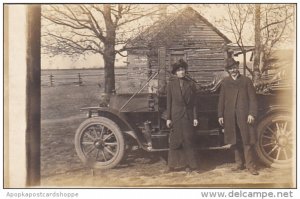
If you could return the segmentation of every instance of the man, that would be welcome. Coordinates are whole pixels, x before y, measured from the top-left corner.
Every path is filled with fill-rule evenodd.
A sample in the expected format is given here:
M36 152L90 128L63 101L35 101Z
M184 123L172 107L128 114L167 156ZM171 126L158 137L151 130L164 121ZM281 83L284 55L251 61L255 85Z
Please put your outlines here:
M182 60L178 61L180 62L174 64L172 69L172 73L175 77L171 77L167 89L167 119L166 124L168 128L174 127L170 135L169 145L168 162L168 168L167 172L171 171L175 169L186 168L187 173L193 171L191 170L196 170L198 166L196 157L194 149L194 126L198 125L196 106L196 88L193 82L186 78L187 63Z
M229 77L225 78L222 83L219 99L218 110L218 120L220 125L224 126L225 134L224 132L225 143L233 145L235 155L236 167L231 169L234 171L245 169L245 166L252 175L259 175L255 167L252 147L255 143L256 139L255 140L254 122L257 115L257 103L255 89L252 82L248 77L244 76L239 73L239 62L234 60L233 58L228 58L225 69L229 73Z

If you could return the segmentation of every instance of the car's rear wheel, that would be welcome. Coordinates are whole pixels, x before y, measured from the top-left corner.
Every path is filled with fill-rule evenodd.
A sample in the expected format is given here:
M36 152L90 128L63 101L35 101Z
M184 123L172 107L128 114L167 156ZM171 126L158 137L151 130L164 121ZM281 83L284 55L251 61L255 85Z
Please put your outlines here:
M122 159L124 155L125 148L125 144L124 137L120 129L116 123L109 119L104 117L97 117L88 119L82 123L79 127L76 132L75 139L75 147L77 154L81 160L83 162L87 165L92 168L107 169L112 168L118 165Z
M268 116L260 122L257 129L258 133L258 141L256 146L256 150L258 155L262 162L268 166L279 168L286 168L291 167L295 152L294 153L295 143L295 135L294 130L292 124L292 119L290 115L284 113L282 114L275 114Z

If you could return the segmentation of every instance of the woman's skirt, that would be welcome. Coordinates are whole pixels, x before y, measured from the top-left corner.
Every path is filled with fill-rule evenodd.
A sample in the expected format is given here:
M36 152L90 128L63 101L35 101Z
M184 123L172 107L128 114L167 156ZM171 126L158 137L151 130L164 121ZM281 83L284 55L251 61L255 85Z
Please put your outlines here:
M173 125L173 132L171 132L177 135L173 136L173 137L177 139L170 139L170 145L171 146L175 146L171 142L176 142L176 147L170 147L169 152L168 155L168 166L172 168L180 168L189 167L192 169L197 169L198 167L198 162L196 153L195 149L194 136L194 128L191 121L184 117L175 123Z

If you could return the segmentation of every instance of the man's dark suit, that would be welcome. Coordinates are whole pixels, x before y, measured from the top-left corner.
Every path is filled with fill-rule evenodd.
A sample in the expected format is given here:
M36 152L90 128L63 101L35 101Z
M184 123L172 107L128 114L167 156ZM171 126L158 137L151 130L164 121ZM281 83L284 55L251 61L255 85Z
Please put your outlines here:
M257 116L257 103L255 89L250 78L240 75L235 81L231 76L225 78L222 83L219 99L218 110L218 117L220 118L224 117L225 143L235 145L237 148L235 152L236 154L236 161L238 164L242 164L241 155L242 148L244 148L244 151L246 163L246 167L253 167L253 161L252 152L250 151L251 145L255 144L256 139L256 135L255 131L254 124L248 124L247 121L248 115Z

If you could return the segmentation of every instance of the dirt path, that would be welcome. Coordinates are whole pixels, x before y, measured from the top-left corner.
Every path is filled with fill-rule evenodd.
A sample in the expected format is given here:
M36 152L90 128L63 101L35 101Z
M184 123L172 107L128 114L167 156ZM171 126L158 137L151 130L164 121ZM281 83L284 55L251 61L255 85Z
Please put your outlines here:
M117 168L108 170L95 170L93 171L87 168L79 168L76 170L71 170L61 174L49 176L43 179L43 186L92 187L240 187L238 188L249 187L269 188L274 187L279 188L292 187L291 180L291 175L289 170L284 170L265 168L260 168L260 176L251 176L247 171L233 172L230 169L233 164L231 163L226 163L212 167L201 166L200 173L193 172L188 174L184 171L179 171L165 174L164 171L166 167L165 161L156 157L152 156L145 157L145 153L143 157L135 156L135 160L131 160ZM222 154L216 154L219 156Z
M195 173L187 174L183 171L180 171L166 174L163 172L166 168L166 161L157 153L149 153L139 150L133 151L120 166L114 169L106 170L94 170L94 172L82 164L76 154L73 142L76 129L84 119L81 115L75 117L51 120L42 120L42 127L41 165L42 179L42 186L45 187L175 187L265 187L269 188L274 187L278 188L295 187L295 183L292 182L292 172L288 169L279 169L260 167L260 176L253 176L245 171L237 172L233 172L229 169L233 166L233 157L231 151L203 151L199 152L199 161L201 162L200 173Z

